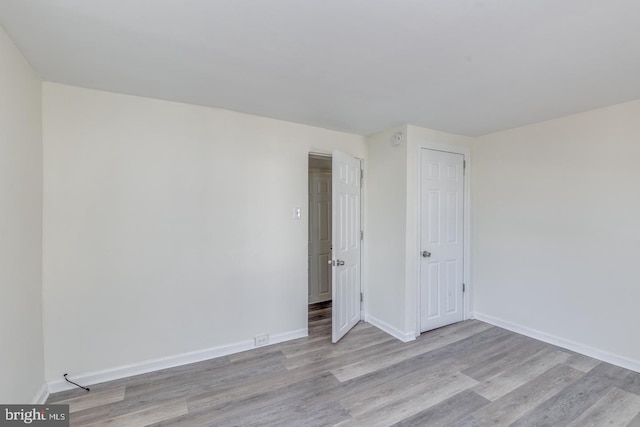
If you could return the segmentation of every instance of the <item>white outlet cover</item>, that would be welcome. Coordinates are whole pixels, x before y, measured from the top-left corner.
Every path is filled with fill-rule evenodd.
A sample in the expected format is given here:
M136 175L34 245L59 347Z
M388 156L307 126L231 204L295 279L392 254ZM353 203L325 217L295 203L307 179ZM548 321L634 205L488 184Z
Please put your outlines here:
M267 345L269 337L268 334L266 334L264 335L257 336L254 338L254 342L256 347L261 346Z

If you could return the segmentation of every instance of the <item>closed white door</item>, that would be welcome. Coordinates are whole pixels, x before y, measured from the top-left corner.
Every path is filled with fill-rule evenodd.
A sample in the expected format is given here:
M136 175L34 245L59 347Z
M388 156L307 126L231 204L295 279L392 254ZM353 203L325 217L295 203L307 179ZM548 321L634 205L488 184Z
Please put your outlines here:
M331 218L332 214L331 207L331 173L314 173L309 173L309 291L308 304L331 300L331 266L327 264L331 258Z
M336 342L360 321L360 264L361 260L360 219L361 170L360 161L342 152L334 151L332 167L332 243L333 247L332 266L333 301L332 306L332 342Z
M421 149L421 183L420 230L421 247L420 260L420 296L421 332L464 320L463 292L464 254L464 217L464 155L427 149Z

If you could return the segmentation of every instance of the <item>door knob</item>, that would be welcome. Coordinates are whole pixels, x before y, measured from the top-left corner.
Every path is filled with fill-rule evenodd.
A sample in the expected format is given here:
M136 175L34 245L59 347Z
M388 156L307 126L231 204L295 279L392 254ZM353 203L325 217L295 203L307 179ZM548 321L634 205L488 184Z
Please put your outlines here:
M422 252L422 257L426 258L431 257L431 253L425 250L423 251Z

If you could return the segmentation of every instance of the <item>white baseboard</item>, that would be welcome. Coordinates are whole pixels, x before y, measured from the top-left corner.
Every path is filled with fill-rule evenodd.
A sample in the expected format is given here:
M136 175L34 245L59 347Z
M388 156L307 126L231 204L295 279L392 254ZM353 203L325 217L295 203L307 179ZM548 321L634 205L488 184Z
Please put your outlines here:
M523 335L585 355L617 366L635 371L640 373L640 361L634 360L586 345L569 340L550 334L520 325L491 316L480 313L473 313L473 318L516 333Z
M34 397L32 401L32 404L44 404L48 398L50 393L49 388L47 383L44 383L40 388L37 393Z
M407 333L399 330L383 321L380 320L370 315L366 315L364 321L374 326L403 342L407 342L412 341L416 339L414 332Z
M163 358L155 359L135 364L122 366L100 371L69 375L70 379L83 385L91 385L124 378L155 371L198 362L241 352L256 348L253 339L196 351ZM269 345L300 338L308 336L308 328L296 330L269 336ZM62 379L49 381L47 394L68 390L75 387Z

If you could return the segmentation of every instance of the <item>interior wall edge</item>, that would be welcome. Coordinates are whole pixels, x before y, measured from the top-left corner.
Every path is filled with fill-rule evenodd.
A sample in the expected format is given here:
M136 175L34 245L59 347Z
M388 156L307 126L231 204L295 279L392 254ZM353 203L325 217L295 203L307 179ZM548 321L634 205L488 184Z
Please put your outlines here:
M403 342L408 342L413 341L417 338L413 330L408 332L404 332L373 316L366 314L365 315L364 321L381 330L386 333Z
M0 294L0 339L2 346L0 353L0 365L3 369L0 381L0 402L4 404L21 404L39 398L45 377L44 372L42 273L42 204L43 182L42 164L43 158L42 133L42 83L39 77L4 28L0 26L0 141Z
M45 404L50 394L48 383L44 382L32 400L32 404Z

